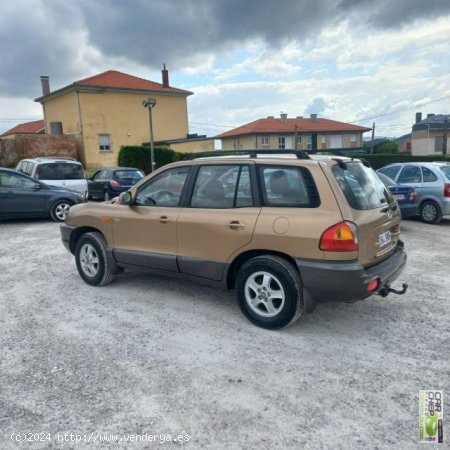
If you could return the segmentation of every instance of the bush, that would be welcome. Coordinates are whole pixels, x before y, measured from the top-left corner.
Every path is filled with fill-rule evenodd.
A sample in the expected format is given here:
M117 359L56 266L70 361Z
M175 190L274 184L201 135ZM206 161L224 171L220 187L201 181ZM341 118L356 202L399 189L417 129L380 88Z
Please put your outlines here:
M145 174L151 173L151 151L149 146L125 146L120 149L118 157L118 166L133 167L143 170ZM162 147L154 148L155 164L157 169L167 164L178 161L184 158L185 154L184 153L180 153L170 149Z
M378 169L388 164L400 162L425 162L442 161L446 161L450 162L450 156L437 155L433 155L419 156L407 154L403 154L364 154L356 155L358 154L347 155L356 158L360 157L369 161L371 165L374 169Z
M388 154L392 155L393 154L397 154L399 150L399 145L397 142L393 141L387 141L380 144L376 147L374 152L377 154Z

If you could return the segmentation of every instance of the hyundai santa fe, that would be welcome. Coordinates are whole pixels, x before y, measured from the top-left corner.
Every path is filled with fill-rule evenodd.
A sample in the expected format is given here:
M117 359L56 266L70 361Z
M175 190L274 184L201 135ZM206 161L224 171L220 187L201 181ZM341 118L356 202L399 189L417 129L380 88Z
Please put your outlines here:
M65 222L61 227L62 240L67 249L74 254L79 275L87 283L94 286L107 284L124 269L141 269L159 275L179 277L236 290L239 306L246 317L256 325L271 329L282 328L292 323L304 313L312 311L316 302L337 301L353 302L377 294L385 296L392 292L405 294L407 286L398 291L391 287L406 265L406 254L400 236L401 215L397 202L365 161L349 158L307 154L303 152L254 151L224 156L198 157L165 166L142 180L114 200L98 204L88 203L72 207Z

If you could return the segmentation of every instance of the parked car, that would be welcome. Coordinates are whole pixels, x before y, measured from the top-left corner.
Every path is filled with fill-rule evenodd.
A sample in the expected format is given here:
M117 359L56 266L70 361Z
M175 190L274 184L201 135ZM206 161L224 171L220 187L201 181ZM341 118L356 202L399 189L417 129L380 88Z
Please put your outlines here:
M79 274L86 283L96 286L107 284L123 269L141 269L158 274L179 277L236 290L240 308L248 319L261 327L274 329L283 327L293 322L304 312L310 312L318 301L355 301L376 294L386 296L391 292L406 293L406 284L400 292L390 287L406 265L406 254L400 236L401 215L397 203L373 170L358 160L342 157L312 156L304 152L290 152L291 158L281 157L282 150L269 157L263 150L230 157L203 157L167 165L142 180L111 202L89 203L72 207L61 229L63 243L74 255Z
M435 163L418 162L414 163L398 163L385 166L377 171L389 177L401 185L408 185L415 188L418 196L419 214L422 220L426 223L437 224L442 220L442 215L450 215L450 182L449 175L450 165L445 163Z
M87 196L87 181L86 181L83 167L81 163L72 158L42 157L27 159L20 160L15 169L49 185L61 187L79 192Z
M51 217L54 221L61 222L65 220L67 213L72 205L84 202L85 196L78 192L56 187L49 186L17 171L0 167L0 219L15 218Z
M408 186L404 185L400 185L390 178L382 173L378 173L378 175L381 180L390 191L391 193L397 201L401 210L402 218L408 218L416 216L418 214L419 208L417 201L417 193L413 187Z
M140 169L124 167L112 167L101 169L94 173L93 176L88 179L88 199L94 199L109 200L130 188L144 177L144 173Z

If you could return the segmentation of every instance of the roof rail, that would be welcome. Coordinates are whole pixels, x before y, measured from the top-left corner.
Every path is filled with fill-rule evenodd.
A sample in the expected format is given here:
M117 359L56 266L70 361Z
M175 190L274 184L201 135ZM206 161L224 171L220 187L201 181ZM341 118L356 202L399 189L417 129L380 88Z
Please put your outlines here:
M251 158L256 158L260 155L272 155L276 157L278 155L293 155L297 157L297 159L310 159L309 155L310 151L298 150L291 150L269 149L252 149L248 150L221 150L206 152L201 152L195 153L188 155L184 158L189 160L206 157L234 156L248 156Z

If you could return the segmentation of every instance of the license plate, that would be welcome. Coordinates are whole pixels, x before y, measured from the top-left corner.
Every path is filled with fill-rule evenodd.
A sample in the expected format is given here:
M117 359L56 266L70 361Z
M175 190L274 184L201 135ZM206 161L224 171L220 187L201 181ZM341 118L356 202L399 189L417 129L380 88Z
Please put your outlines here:
M391 242L391 235L390 231L386 231L386 232L380 234L379 237L379 245L382 246L383 246Z
M403 194L396 194L393 196L397 199L395 200L404 200L405 198Z

